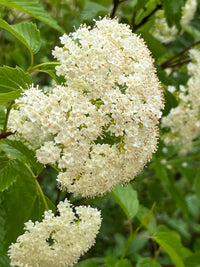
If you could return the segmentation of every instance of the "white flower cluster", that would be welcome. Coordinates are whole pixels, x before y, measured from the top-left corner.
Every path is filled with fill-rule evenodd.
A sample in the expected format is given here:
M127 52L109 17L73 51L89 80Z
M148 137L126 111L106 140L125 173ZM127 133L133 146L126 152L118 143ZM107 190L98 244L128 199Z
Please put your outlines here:
M106 18L97 21L93 29L83 26L69 36L65 35L61 37L62 47L56 47L52 54L62 63L56 69L58 75L63 75L67 82L61 86L55 86L52 92L44 93L35 87L25 91L23 96L17 101L18 109L12 112L10 126L12 130L19 133L33 145L38 148L36 154L38 161L44 164L56 164L61 171L58 176L58 181L60 188L87 196L102 195L111 190L118 182L125 183L133 179L151 157L157 146L157 125L163 106L163 97L150 53L143 40L133 33L127 25L121 24L115 19Z
M174 24L172 27L168 27L167 21L164 14L164 10L158 10L155 15L155 21L154 25L151 30L151 34L157 39L161 41L163 43L169 43L175 40L177 33L178 35L178 30ZM187 0L185 5L182 9L182 16L180 22L180 23L183 30L189 23L193 18L197 8L197 0Z
M74 265L78 260L81 255L85 252L94 244L96 235L98 233L101 223L101 216L99 211L94 208L83 206L75 207L75 212L73 212L71 205L66 199L65 201L58 204L58 209L60 216L54 216L51 210L45 212L43 221L34 223L31 221L25 222L25 233L17 238L17 242L11 245L8 252L13 266L26 267L45 267L49 266L58 267L69 267Z
M165 117L162 118L162 126L163 128L167 127L169 130L163 137L166 145L185 144L191 142L196 138L197 138L200 133L200 103L199 99L200 93L200 50L194 49L190 50L191 61L187 67L190 78L185 86L181 85L179 87L179 91L175 91L174 94L178 96L179 105L176 107L171 109L170 113Z

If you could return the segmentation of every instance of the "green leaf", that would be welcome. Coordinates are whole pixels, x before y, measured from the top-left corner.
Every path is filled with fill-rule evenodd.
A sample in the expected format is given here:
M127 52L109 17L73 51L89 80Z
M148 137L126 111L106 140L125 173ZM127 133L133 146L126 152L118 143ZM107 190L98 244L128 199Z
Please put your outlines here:
M150 210L142 205L140 203L138 211L136 215L136 217L140 222L148 231L150 234L154 234L157 230L156 220L154 215L152 214L154 205L151 210Z
M0 266L3 267L10 267L11 265L10 264L10 260L8 256L6 255L2 256L0 258Z
M114 257L110 256L109 255L106 259L106 267L132 267L132 265L130 261L128 259L124 259L120 260Z
M12 266L10 264L10 260L8 256L6 255L7 253L3 251L3 241L5 237L4 227L5 225L5 220L2 215L1 217L0 215L0 234L1 232L0 237L0 266L3 267L8 267Z
M195 41L199 41L200 39L200 31L194 27L190 25L187 25L184 29L185 31L194 37Z
M12 157L24 163L28 163L30 165L34 172L40 173L43 169L44 168L43 165L38 162L37 162L34 151L33 151L29 149L20 141L6 139L2 139L1 141L0 139L0 149Z
M109 13L109 9L104 6L101 5L93 2L87 2L85 5L85 6L81 14L82 21L83 20L87 20L93 18L100 12Z
M102 262L101 260L98 264L98 259L96 261L96 258L90 258L92 259L88 259L80 262L74 265L74 267L96 267L100 266L99 263L103 263Z
M184 260L184 263L186 267L200 267L200 252L197 252L193 254L188 257Z
M165 104L165 108L163 112L163 116L167 116L171 109L172 108L176 107L178 104L178 102L172 93L167 90L164 91Z
M191 254L191 252L182 245L180 237L177 232L163 229L166 231L162 231L158 232L154 235L152 237L169 255L172 260L177 267L186 267L183 260Z
M121 259L123 260L119 260L115 263L114 267L132 267L132 263L127 259Z
M174 25L176 25L179 30L181 28L180 23L180 21L182 13L182 7L185 5L186 1L186 0L173 1L171 0L164 0L163 5L167 21L169 26L172 27Z
M161 265L153 260L152 258L147 257L145 258L140 258L136 266L137 267L161 267Z
M132 219L130 218L134 217L138 210L139 204L139 202L137 196L137 192L133 189L131 185L129 183L127 186L123 187L119 184L117 184L115 188L112 190L111 194L115 199L118 203L126 215L128 219Z
M9 25L7 22L2 19L0 19L0 27L5 29L15 36L18 40L19 40L28 48L30 52L34 54L37 53L40 48L41 44L40 34L35 24L28 22L24 22L17 24L13 25Z
M152 53L154 58L156 58L156 59L161 57L165 54L167 53L167 49L162 45L160 41L159 41L155 38L147 31L137 31L137 34L141 34L142 38L144 38L144 39L147 44L149 49Z
M46 11L45 10L41 3L38 2L38 0L30 0L32 1L26 0L0 0L0 5L2 5L8 7L13 8L17 10L21 11L28 14L37 19L47 24L53 28L57 30L62 33L64 33L63 29L59 26L53 17Z
M27 73L26 73L20 68L19 67L13 68L6 66L2 66L4 67L0 67L0 94L7 93L23 88L24 89L28 89L28 85L31 85L33 82L31 76Z
M16 241L17 237L23 233L24 223L30 220L36 221L41 221L45 210L47 210L46 204L40 190L40 187L38 187L38 183L30 169L25 165L19 161L19 167L20 171L18 174L16 182L8 190L4 191L4 195L3 206L5 213L5 230L6 240L4 240L4 249L6 249L11 243Z
M4 128L5 116L6 118L5 110L5 106L1 105L0 106L0 130Z
M18 90L7 93L6 93L1 94L0 92L0 104L6 103L7 102L11 102L15 99L19 98L22 92L22 89L18 89Z
M198 168L197 172L196 170L196 175L194 181L193 187L195 191L197 196L198 196L199 202L200 200L200 168Z
M3 191L9 188L15 181L17 177L19 170L19 161L15 159L10 159L6 157L2 156L4 157L0 157L0 191Z

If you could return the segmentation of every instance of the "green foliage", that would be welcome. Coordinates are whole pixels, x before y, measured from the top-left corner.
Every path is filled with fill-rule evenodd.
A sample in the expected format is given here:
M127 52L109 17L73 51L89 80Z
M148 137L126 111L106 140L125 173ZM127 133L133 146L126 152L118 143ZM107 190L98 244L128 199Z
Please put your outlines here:
M146 257L148 258L141 258L136 266L137 267L161 267L161 265L153 260L154 259L150 258Z
M111 194L116 200L126 215L128 219L130 219L135 216L138 210L139 204L137 196L137 192L130 186L132 185L128 185L125 187L123 187L118 184L115 188L116 189L113 189Z
M38 172L40 173L43 169L43 165L37 161L35 157L35 153L31 150L26 147L21 141L11 140L6 139L2 139L0 142L0 150L4 151L5 153L11 157L11 158L16 159L24 163L27 163L33 170L33 171L37 173Z
M21 11L30 15L37 19L42 21L60 32L63 33L63 31L62 29L53 18L44 8L38 1L39 0L31 0L33 1L25 0L27 1L21 0L9 0L3 1L5 0L0 0L0 5L2 5L8 7L13 8L17 10Z
M30 86L33 82L32 79L29 74L25 73L20 67L13 68L6 66L3 67L0 67L0 103L10 102L19 97L22 92L22 89L27 89L29 84Z
M168 91L168 85L173 85L178 89L180 85L185 85L190 77L186 67L190 59L188 55L188 49L199 47L200 43L199 19L200 15L199 5L192 22L181 30L180 20L186 0L129 0L123 1L77 0L71 2L47 0L34 1L24 0L0 0L0 38L1 42L0 51L0 267L10 267L10 261L7 255L8 246L24 233L24 223L29 220L36 221L41 221L45 210L52 209L56 214L56 205L67 197L74 206L83 205L90 205L101 210L103 221L95 246L83 256L75 266L82 267L106 266L111 267L161 267L165 266L188 267L200 267L200 139L196 138L190 144L166 146L161 139L166 135L167 128L159 129L160 139L157 151L141 173L136 177L134 181L125 186L117 185L107 196L90 199L60 191L57 187L56 179L59 171L56 166L44 166L38 162L35 156L35 151L22 142L15 139L8 126L9 113L16 99L33 84L39 84L42 91L47 86L51 90L54 82L61 85L65 82L64 78L56 75L55 67L60 64L52 60L51 51L56 45L60 45L59 37L64 31L68 34L83 23L93 26L93 19L110 14L118 17L120 22L129 24L132 30L143 38L155 60L158 77L164 92L165 103L164 116L170 113L171 109L177 107L180 102L179 96ZM154 25L157 10L163 10L169 27L175 26L179 31L174 41L167 44L161 42L153 36L151 30ZM110 132L105 132L104 138L98 138L95 143L119 144L123 141L120 136L116 137ZM31 53L27 61L27 51Z
M24 22L17 24L13 25L9 25L7 22L2 19L0 19L0 27L4 28L5 29L15 36L18 39L30 50L30 52L34 54L37 53L40 48L41 44L41 41L39 31L34 23Z
M153 238L157 243L163 247L165 251L169 254L171 258L176 265L176 266L185 267L183 259L188 257L187 256L191 255L191 252L182 245L180 241L180 236L174 231L169 231L168 229L162 228L161 231L157 232L153 237Z
M167 21L170 27L175 24L177 27L178 28L180 29L180 19L182 14L181 11L183 6L185 5L186 1L186 0L173 1L169 0L164 0L163 2L163 6L164 8Z
M18 236L23 233L24 222L26 222L30 219L34 221L41 221L43 215L45 210L53 209L53 204L49 205L50 201L47 202L39 188L40 188L37 181L28 165L20 162L19 161L17 167L21 171L17 173L16 181L13 185L9 187L9 190L4 191L3 198L3 206L5 213L5 229L6 239L4 245L4 249L13 242L15 242ZM18 225L18 227L15 226Z
M3 156L1 157L0 158L0 191L3 191L7 189L16 181L18 174L19 172L20 174L20 168L19 161L15 159L11 159L7 157Z
M200 252L196 252L198 253L193 253L195 254L188 256L186 259L185 257L184 263L186 267L200 267Z
M97 15L104 14L104 15L108 13L109 11L109 9L104 6L101 5L93 2L87 2L84 8L81 13L81 16L82 20L86 20L91 19L97 16Z

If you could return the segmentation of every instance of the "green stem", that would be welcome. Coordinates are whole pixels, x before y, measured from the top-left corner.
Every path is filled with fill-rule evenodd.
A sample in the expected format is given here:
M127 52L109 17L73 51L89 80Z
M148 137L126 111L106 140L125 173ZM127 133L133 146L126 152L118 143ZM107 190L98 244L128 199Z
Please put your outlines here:
M37 177L33 172L32 170L26 162L25 165L31 174L34 179L36 185L37 191L40 195L43 201L45 208L47 211L50 210L50 209L47 203L43 192L41 188L37 179Z
M127 243L125 247L123 252L122 253L121 258L120 256L121 261L125 256L128 250L128 249L130 246L135 237L135 236L134 232L132 235L130 235Z
M122 260L125 256L131 244L135 238L135 237L137 233L143 225L144 224L140 224L135 231L134 233L133 230L131 220L129 220L130 226L130 235L127 243L121 255L120 259Z
M5 120L4 125L3 131L5 134L7 130L7 126L9 114L11 109L14 102L13 100L8 106L7 109Z
M30 52L31 56L31 63L27 70L28 73L31 73L31 71L34 65L34 56L32 52Z
M43 63L33 66L35 67L31 67L30 71L29 69L29 73L31 73L38 68L43 67L49 65L56 65L54 66L59 65L61 64L58 62L46 62L44 63Z
M42 190L39 184L37 179L35 179L36 186L38 191L42 198L43 202L45 206L45 208L47 211L50 210L49 206L48 205Z

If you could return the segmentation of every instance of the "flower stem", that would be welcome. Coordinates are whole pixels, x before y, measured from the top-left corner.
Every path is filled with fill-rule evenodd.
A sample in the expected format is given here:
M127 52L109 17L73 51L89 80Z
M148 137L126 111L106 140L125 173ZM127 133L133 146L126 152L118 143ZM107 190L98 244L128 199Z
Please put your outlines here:
M7 130L7 126L9 114L11 109L14 102L13 101L11 102L10 103L7 108L6 113L6 117L5 118L3 131L5 134Z
M47 211L51 209L49 207L48 205L43 192L41 188L37 179L37 177L33 172L29 165L26 163L25 164L25 165L31 174L34 179L36 187L36 189L38 193L41 197L44 204L45 208Z
M56 66L61 64L58 62L46 62L44 63L43 63L36 65L35 66L30 68L29 71L29 73L31 73L35 70L41 67L44 67L50 65Z

